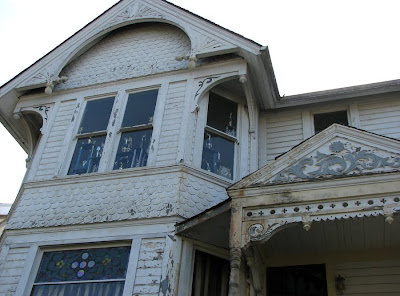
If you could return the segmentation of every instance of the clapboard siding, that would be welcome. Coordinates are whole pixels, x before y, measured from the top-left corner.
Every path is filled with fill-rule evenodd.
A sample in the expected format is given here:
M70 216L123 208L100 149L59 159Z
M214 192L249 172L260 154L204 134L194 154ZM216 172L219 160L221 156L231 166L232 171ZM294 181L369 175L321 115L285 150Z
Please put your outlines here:
M376 100L372 102L360 103L358 107L359 111L360 121L362 129L389 137L400 139L400 99L393 99L389 100L381 101Z
M345 280L346 289L345 290L344 295L348 296L359 295L369 295L373 296L390 295L400 295L400 260L390 260L386 261L342 263L336 266L336 274L342 276Z
M21 248L10 248L5 261L2 265L0 271L0 296L9 296L14 295L24 267L25 261L28 255L29 247L25 247Z
M72 101L61 102L52 126L50 132L49 136L45 145L42 156L37 169L35 179L38 180L48 179L53 177L55 173L59 155L67 129L68 129L74 109L75 101L71 100Z
M179 82L173 83L169 85L163 118L156 161L156 165L166 165L175 163L177 157L179 137L180 133L185 94L186 86L186 81Z
M268 114L265 115L265 122L266 126L265 129L266 135L267 161L272 161L273 159L281 154L286 152L296 145L303 141L302 121L301 112L286 112L288 113Z
M140 295L149 296L158 295L160 288L160 283L162 271L162 266L165 244L165 238L157 238L155 239L143 239L141 245L138 262L135 281L133 292L133 296Z

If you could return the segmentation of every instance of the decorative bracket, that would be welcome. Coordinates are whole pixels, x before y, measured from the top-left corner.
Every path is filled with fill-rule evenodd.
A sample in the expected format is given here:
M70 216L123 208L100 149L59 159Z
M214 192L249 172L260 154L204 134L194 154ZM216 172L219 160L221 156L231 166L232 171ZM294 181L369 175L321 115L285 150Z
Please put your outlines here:
M48 120L52 109L52 105L39 105L41 106L26 107L22 107L19 112L14 113L14 118L18 120L21 118L21 114L26 113L32 112L40 114L43 120L42 126L40 129L41 133L44 134L46 129L47 129L48 124Z

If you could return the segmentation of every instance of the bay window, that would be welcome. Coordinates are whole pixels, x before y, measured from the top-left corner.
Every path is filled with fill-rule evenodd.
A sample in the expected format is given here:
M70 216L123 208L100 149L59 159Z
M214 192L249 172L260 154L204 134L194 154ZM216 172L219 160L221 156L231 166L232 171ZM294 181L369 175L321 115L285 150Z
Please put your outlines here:
M98 171L104 151L108 151L102 166L107 167L107 163L110 158L113 161L109 168L115 170L146 166L152 137L153 127L153 120L158 94L158 89L152 89L133 93L128 95L126 100L116 105L115 110L121 109L122 103L124 111L122 119L114 118L113 124L109 123L114 104L115 98L110 97L92 100L87 101L80 124L77 131L75 148L67 174L69 175L93 173ZM108 132L111 135L118 134L118 146L111 138L107 139ZM114 153L111 157L112 149L113 144L115 148ZM115 129L121 121L119 130ZM115 114L119 114L116 110Z

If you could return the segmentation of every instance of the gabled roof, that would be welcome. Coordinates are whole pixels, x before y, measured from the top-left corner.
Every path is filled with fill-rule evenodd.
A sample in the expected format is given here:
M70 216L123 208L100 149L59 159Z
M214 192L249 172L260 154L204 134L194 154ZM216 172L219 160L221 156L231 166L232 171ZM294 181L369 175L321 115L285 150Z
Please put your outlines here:
M251 174L229 188L229 190L233 190L254 187L260 187L281 184L285 184L345 177L380 173L387 172L396 172L400 171L400 141L350 127L343 126L338 124L334 124L317 135L306 140L278 158L274 161Z
M279 97L268 51L267 49L252 41L217 25L164 0L121 0L94 20L35 63L19 74L0 88L0 120L26 151L28 140L21 123L13 118L13 112L19 96L23 95L27 90L43 88L49 83L60 81L59 77L63 68L90 48L111 32L122 27L137 23L146 22L166 23L180 28L190 39L190 52L187 52L187 57L203 58L232 53L244 58L248 65L249 80L259 104L264 108L274 105Z

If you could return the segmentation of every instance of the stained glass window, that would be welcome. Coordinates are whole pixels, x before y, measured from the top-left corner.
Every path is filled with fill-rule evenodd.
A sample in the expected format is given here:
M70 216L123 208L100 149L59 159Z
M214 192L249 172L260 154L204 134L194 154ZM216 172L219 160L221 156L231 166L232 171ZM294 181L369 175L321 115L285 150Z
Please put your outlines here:
M210 93L208 108L207 123L205 130L204 137L202 159L201 168L229 179L233 179L234 165L234 155L237 132L237 115L238 105L234 102L228 100L216 94Z
M36 278L32 294L36 296L43 295L76 295L101 296L106 296L122 295L125 278L129 259L130 247L126 246L121 247L101 248L46 252L43 255Z
M146 91L130 94L128 100L124 116L121 127L121 136L113 168L114 170L146 166L151 141L153 117L158 94L158 90L149 90Z

